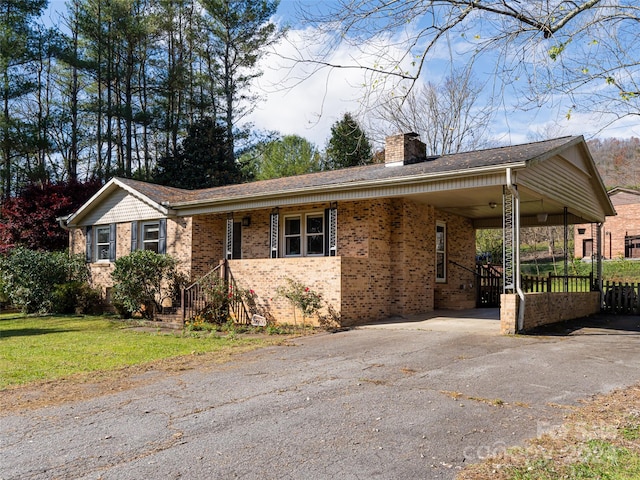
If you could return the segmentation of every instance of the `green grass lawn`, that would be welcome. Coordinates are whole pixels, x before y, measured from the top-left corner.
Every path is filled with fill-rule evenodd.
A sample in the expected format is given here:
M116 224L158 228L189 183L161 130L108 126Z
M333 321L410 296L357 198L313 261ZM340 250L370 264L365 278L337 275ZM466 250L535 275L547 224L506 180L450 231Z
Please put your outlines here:
M84 373L116 370L123 367L148 363L157 360L173 357L272 344L277 340L267 337L221 336L207 333L193 334L167 334L140 332L132 329L130 324L100 316L27 316L19 314L2 314L0 318L0 390L15 385L20 385L35 381L54 380Z
M603 275L603 281L638 283L640 282L640 261L619 259L607 260L602 262ZM564 263L562 258L555 263L541 262L537 264L533 261L529 261L521 264L521 270L524 275L541 276L547 276L550 272L559 275L563 275L564 271ZM578 260L568 263L568 275L588 275L596 267L588 263Z

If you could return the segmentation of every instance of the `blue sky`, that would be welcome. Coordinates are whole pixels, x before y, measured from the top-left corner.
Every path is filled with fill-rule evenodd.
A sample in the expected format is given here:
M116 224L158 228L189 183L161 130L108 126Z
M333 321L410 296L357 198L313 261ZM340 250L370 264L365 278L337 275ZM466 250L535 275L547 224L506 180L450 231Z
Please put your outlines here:
M283 134L296 134L308 139L323 149L330 135L330 126L348 112L352 112L366 124L368 118L363 100L363 85L369 80L358 69L336 70L325 69L307 78L307 73L291 67L291 63L273 54L265 57L261 65L263 76L256 81L256 90L264 99L249 118L257 128L278 131ZM553 105L546 105L522 111L515 108L518 98L515 90L508 87L501 97L501 104L496 106L496 115L488 133L492 144L517 144L544 137L582 134L588 139L596 136L601 138L610 137L626 138L640 135L640 124L632 119L621 121L602 131L603 119L597 115L584 112L574 112L569 120L565 116L570 106L563 99L556 97ZM293 55L294 49L309 47L304 38L309 35L322 43L322 38L306 26L299 23L295 14L300 5L309 4L309 0L281 0L277 15L277 21L289 24L291 28L288 37L276 50L284 56ZM448 73L447 59L441 59L430 64L420 81L437 81ZM345 44L334 52L332 60L338 63L350 61L360 54ZM487 94L491 89L493 70L490 63L476 65L480 82L486 82ZM49 11L66 11L64 0L50 0ZM375 145L381 145L384 138L371 138Z
M285 63L274 56L265 61L260 86L267 92L266 101L254 112L253 119L257 125L266 125L283 133L293 133L306 137L322 147L326 142L330 132L330 126L346 112L363 112L361 84L368 82L360 70L325 70L289 89L283 89L281 85L288 85L285 79L297 76L282 68ZM495 116L488 133L492 144L517 144L537 139L567 135L584 135L587 139L612 137L625 138L640 135L640 123L634 118L624 119L607 128L602 127L609 121L601 115L573 108L569 99L555 96L535 107L529 105L526 111L515 107L520 102L519 85L528 81L527 77L519 78L499 92ZM296 7L310 0L282 0L278 14L285 21L291 22L292 28L289 34L289 44L279 45L279 51L285 53L293 49L293 44L299 48L305 26L296 24L295 13ZM449 73L449 51L443 52L439 59L437 51L434 59L425 70L420 80L437 82ZM490 96L495 73L491 58L485 57L484 63L475 63L479 82L485 82L487 102ZM351 47L346 45L336 51L333 59L339 64L356 54ZM538 48L537 52L531 50L530 55L547 55L546 50ZM381 145L383 138L374 138L374 143ZM459 47L453 56L460 55ZM306 34L313 33L306 29ZM359 117L366 119L366 114Z

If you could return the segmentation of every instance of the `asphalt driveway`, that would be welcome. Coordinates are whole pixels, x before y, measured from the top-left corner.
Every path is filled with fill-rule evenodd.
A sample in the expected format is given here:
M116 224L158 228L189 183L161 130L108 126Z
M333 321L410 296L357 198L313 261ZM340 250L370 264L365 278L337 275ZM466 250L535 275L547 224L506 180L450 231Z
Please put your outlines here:
M604 317L590 321L597 327L561 329L539 336L504 337L483 329L479 331L457 328L430 330L427 324L412 329L383 325L298 339L289 346L272 347L239 356L225 365L210 365L177 374L158 376L145 386L85 401L0 417L0 479L140 479L144 478L183 479L329 479L454 478L459 469L492 453L520 443L561 422L567 407L594 394L640 382L640 338L637 316L606 324Z

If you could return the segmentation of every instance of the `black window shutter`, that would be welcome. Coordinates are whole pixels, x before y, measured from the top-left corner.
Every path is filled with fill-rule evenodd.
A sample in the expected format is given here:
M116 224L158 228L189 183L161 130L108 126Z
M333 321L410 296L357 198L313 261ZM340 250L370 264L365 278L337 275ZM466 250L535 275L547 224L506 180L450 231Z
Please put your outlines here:
M138 239L137 241L138 233L138 223L137 221L133 221L132 223L131 221L131 250L132 252L138 249Z
M91 262L93 261L93 242L92 227L87 225L85 233L86 245L86 262L90 263Z
M109 259L112 263L116 258L116 242L117 224L111 223L109 231Z
M166 254L166 241L167 223L166 219L159 219L159 232L158 249L158 253L162 254Z

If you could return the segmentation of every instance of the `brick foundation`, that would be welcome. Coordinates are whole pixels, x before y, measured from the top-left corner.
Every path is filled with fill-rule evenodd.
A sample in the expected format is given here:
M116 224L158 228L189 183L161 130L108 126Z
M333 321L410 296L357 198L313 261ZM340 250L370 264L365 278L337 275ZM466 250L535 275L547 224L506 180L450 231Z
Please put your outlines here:
M229 261L229 267L239 287L255 292L255 302L259 313L272 321L282 323L302 323L302 318L299 311L294 312L294 308L288 300L278 294L278 288L287 286L287 278L303 283L315 292L320 293L324 302L332 306L340 314L341 282L341 257L304 257L302 258L268 259L234 260ZM309 323L317 323L317 318L308 319ZM326 314L328 310L324 309L319 313Z

